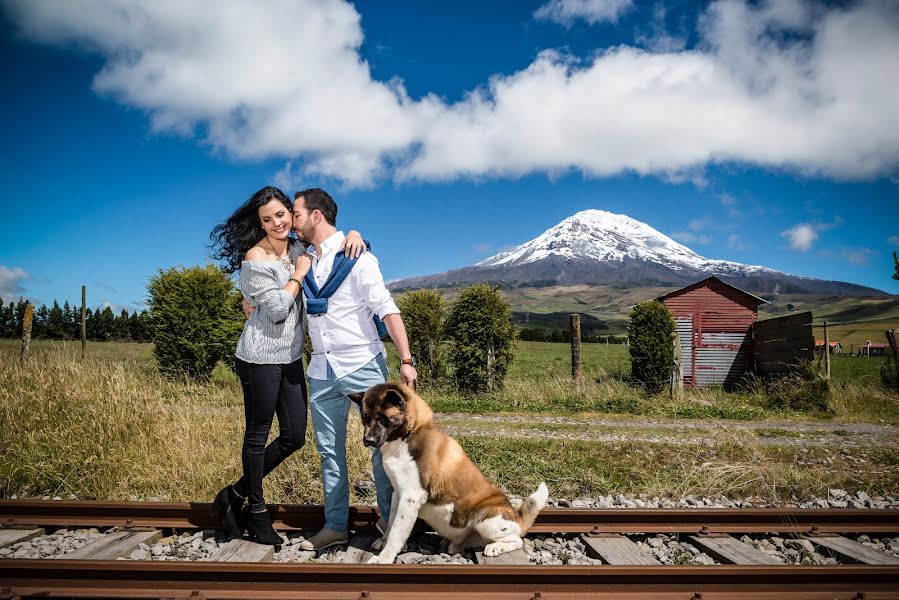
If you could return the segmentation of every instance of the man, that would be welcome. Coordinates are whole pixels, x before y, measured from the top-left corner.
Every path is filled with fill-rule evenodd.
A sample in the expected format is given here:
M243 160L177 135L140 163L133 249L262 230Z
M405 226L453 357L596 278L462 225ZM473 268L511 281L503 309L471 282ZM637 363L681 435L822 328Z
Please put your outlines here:
M321 457L326 527L299 545L306 550L317 550L348 542L349 489L346 458L346 424L351 401L346 396L387 381L386 351L373 320L376 315L382 320L401 357L400 373L403 383L412 385L417 376L400 312L385 285L376 259L369 251L360 256L345 280L327 302L326 313L308 315L308 325L313 351L307 371L310 384L310 405L317 448ZM294 229L301 240L311 244L308 250L311 256L315 282L320 289L329 277L344 234L336 229L337 205L327 192L315 188L295 193ZM379 509L386 528L393 489L382 466L380 451L373 450L372 461Z

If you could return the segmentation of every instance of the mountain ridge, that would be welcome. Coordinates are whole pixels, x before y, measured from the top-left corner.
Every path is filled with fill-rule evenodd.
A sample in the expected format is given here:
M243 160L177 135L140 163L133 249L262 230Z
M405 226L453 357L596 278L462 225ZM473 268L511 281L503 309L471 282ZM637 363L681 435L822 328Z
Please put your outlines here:
M797 276L766 267L704 257L644 223L627 216L591 208L574 214L535 238L470 266L437 274L407 278L391 282L388 287L395 291L418 288L439 288L486 282L506 287L543 287L588 284L598 285L619 284L629 287L684 286L712 275L749 292L767 294L825 294L839 296L890 296L886 292L857 284Z

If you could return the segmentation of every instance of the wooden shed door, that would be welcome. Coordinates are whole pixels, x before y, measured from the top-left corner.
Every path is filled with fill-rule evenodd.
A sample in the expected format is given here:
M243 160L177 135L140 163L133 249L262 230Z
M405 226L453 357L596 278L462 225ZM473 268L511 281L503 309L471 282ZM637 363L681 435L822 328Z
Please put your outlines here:
M686 387L690 387L694 384L693 359L693 318L691 314L690 316L676 318L677 332L682 355L683 367L683 382Z
M694 324L694 338L696 342L694 362L694 385L699 388L714 385L732 385L745 373L751 362L751 341L750 332L724 332L702 331L703 313Z

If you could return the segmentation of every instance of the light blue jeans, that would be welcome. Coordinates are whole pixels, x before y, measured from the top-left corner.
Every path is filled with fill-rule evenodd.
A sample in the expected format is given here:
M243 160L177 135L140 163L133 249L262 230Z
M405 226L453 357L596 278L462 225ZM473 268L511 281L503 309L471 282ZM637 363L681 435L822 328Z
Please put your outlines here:
M371 387L387 381L388 369L384 356L380 354L363 367L339 379L333 377L332 371L328 368L329 380L309 378L311 413L317 448L321 458L322 479L324 491L325 527L337 531L348 530L349 506L349 488L346 455L347 423L350 406L356 405L347 398L347 394L365 391ZM383 468L380 449L372 449L372 461L378 508L385 519L389 518L393 489Z

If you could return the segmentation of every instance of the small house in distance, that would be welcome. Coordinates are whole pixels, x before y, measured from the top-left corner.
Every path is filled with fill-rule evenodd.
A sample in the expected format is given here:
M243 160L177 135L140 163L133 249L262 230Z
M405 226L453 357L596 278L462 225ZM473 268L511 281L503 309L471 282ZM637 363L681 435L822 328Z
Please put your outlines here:
M754 370L754 355L752 325L758 320L758 306L769 302L713 277L695 283L656 299L668 307L675 320L683 359L683 383L686 388L704 387L712 385L734 385L745 373Z
M829 344L830 354L842 354L842 346L840 342L836 341L830 341ZM817 340L816 338L815 345L816 343L815 349L816 353L822 353L824 346L824 340Z
M858 351L858 355L867 357L874 356L882 356L886 353L887 344L883 343L873 343L867 339L865 344L859 347Z

